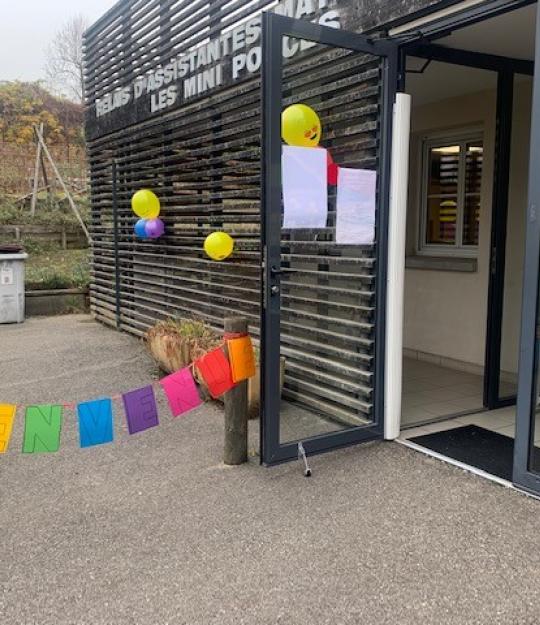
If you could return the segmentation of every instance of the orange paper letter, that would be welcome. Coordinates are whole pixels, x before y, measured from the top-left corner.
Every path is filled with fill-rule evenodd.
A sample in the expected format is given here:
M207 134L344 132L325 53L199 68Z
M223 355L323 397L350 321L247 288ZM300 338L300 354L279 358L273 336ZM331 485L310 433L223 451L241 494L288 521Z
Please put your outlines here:
M256 372L254 351L252 345L251 338L247 336L245 337L228 340L227 344L228 348L229 357L232 373L232 378L235 383L253 377Z
M0 404L0 453L5 453L7 450L12 431L17 406L8 404Z

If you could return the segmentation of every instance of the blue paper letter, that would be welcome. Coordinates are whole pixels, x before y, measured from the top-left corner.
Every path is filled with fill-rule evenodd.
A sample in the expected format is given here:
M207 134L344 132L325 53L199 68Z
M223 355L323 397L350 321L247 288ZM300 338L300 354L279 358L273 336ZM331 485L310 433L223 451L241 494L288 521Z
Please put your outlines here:
M113 426L112 403L111 399L102 399L78 404L79 431L81 448L82 448L113 442Z

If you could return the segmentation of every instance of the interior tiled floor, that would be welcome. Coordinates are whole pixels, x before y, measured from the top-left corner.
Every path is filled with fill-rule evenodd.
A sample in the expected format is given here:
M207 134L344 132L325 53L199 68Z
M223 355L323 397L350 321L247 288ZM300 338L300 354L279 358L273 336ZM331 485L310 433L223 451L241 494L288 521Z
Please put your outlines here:
M476 410L483 411L483 376L444 367L424 361L405 358L403 364L402 427L409 427L413 425L421 425L448 416L453 416ZM511 391L510 384L506 390L503 385L500 390L503 394Z
M443 367L422 361L408 359L404 359L403 372L402 421L401 439L405 439L470 424L474 424L514 438L515 431L515 406L488 411L483 410L482 395L483 377ZM536 419L535 436L535 444L540 446L540 415ZM511 392L512 386L501 387L502 393ZM444 420L445 415L452 417Z

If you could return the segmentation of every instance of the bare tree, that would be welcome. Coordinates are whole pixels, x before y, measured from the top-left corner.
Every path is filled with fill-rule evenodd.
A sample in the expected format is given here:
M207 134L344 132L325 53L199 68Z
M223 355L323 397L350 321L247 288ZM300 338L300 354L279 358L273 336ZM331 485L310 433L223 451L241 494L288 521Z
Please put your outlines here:
M51 87L69 97L79 102L83 101L84 88L83 79L83 34L87 27L87 21L85 17L79 14L68 19L58 31L47 50L46 74Z

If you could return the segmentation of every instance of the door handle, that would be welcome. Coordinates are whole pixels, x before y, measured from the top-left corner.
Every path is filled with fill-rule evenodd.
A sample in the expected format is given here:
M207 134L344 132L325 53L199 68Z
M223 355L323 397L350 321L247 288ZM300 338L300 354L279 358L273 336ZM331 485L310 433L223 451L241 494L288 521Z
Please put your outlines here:
M275 266L271 266L270 270L271 276L280 276L286 274L296 273L298 271L297 270L289 268L282 269Z

